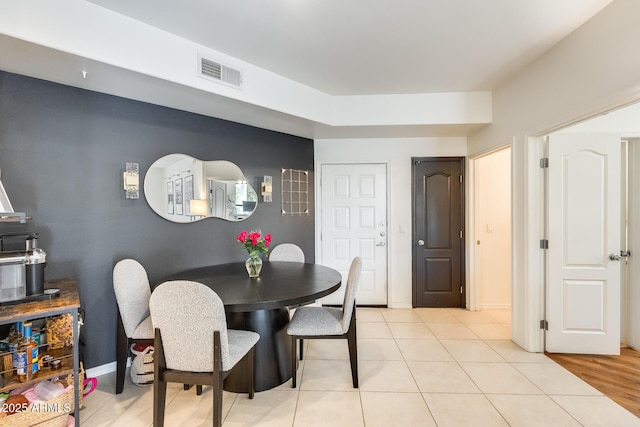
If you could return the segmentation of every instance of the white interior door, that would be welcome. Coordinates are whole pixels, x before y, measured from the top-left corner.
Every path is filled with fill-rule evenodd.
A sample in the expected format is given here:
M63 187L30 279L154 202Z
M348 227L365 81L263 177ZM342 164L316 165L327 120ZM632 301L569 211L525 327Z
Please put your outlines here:
M546 349L550 352L596 354L620 354L620 261L610 259L610 254L620 255L620 148L620 135L556 134L549 138L549 182L548 225L549 231L547 309L548 328Z
M321 166L321 264L334 268L342 273L343 285L338 291L322 299L322 304L341 304L343 300L344 288L352 259L358 255L363 261L360 287L356 299L357 303L363 305L387 305L387 229L386 206L387 197L386 184L386 164L326 164Z

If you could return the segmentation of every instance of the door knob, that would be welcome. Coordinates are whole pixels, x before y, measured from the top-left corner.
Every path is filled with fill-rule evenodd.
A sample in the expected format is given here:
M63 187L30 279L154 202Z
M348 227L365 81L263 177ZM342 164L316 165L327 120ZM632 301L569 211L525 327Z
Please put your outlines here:
M623 257L627 258L631 256L631 252L629 251L623 251L621 250L619 254L617 254L613 253L609 255L609 259L614 261L618 261Z
M419 246L424 246L424 242L425 244L424 240L418 240L418 242L417 242Z

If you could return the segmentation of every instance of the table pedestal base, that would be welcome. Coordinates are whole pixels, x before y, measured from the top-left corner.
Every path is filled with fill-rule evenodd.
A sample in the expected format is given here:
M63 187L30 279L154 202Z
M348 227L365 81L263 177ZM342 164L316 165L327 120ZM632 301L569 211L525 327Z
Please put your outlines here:
M248 312L233 312L227 313L227 325L229 329L249 330L259 334L260 338L255 348L255 391L265 391L280 385L292 378L291 365L291 339L286 332L289 322L289 314L287 308L260 310ZM243 373L232 371L224 381L224 389L228 391L242 393L248 392L243 385Z

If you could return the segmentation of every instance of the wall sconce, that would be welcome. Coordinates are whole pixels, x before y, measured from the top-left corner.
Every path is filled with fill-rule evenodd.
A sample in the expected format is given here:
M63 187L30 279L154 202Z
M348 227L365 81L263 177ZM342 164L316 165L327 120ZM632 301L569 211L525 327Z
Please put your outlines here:
M208 216L208 208L206 199L190 199L190 212L192 216L197 217L204 217Z
M123 179L125 194L125 199L139 199L139 164L137 163L126 162L125 172L123 174Z
M264 176L264 180L261 184L261 193L263 197L263 202L272 202L272 176Z

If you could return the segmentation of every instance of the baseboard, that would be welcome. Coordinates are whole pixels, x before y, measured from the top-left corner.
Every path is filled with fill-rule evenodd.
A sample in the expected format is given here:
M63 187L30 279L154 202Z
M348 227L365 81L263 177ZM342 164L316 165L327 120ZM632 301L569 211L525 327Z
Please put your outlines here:
M85 374L87 378L93 377L97 377L111 373L116 371L117 367L117 363L115 361L109 363L92 368L86 370ZM127 367L131 366L131 361L129 357L127 360Z
M480 310L501 309L507 310L511 309L511 304L480 304Z
M410 304L402 303L392 303L388 305L388 308L393 309L411 309L414 307Z

